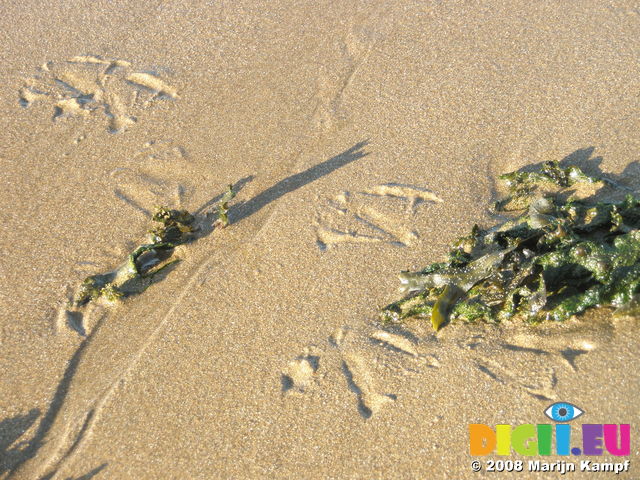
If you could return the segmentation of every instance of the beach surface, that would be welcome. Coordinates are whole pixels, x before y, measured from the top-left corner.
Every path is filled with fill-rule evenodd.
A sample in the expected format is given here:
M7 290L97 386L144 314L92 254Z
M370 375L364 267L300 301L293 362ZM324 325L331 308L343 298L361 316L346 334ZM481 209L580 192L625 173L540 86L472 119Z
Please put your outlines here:
M577 422L631 424L631 456L590 458L596 461L631 461L631 469L618 478L640 478L638 321L596 311L564 323L448 325L436 334L425 320L387 328L379 324L379 308L399 298L397 274L440 260L452 242L476 224L488 227L499 221L489 206L497 199L497 175L546 160L568 160L640 191L640 10L634 1L530 2L268 2L58 1L47 7L30 0L5 3L0 21L0 142L2 227L0 273L0 479L305 478L486 478L490 473L472 471L468 424L552 424L543 412L552 402L568 401L586 412ZM205 222L229 184L236 189L227 228L206 229L174 252L180 262L143 292L112 305L98 302L73 311L68 304L84 277L115 269L144 238L157 206L188 209ZM537 460L579 462L580 458L551 456ZM516 478L542 478L542 474L523 471ZM485 458L528 461L515 455ZM577 471L572 478L600 476Z

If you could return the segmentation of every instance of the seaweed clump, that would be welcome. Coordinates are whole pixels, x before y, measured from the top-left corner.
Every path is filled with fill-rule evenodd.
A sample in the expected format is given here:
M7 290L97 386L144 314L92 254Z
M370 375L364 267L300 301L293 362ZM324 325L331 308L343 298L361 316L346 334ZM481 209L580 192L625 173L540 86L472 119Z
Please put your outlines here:
M196 224L196 217L187 211L159 207L151 218L156 224L148 233L147 241L136 247L128 256L124 263L110 272L88 276L81 284L70 305L74 307L82 307L100 298L110 302L114 302L126 297L143 291L158 278L160 274L168 272L180 259L171 259L175 247L190 242L196 238L199 228ZM229 224L228 213L228 203L236 196L231 185L222 197L218 205L217 218L212 226L222 228Z
M636 297L640 289L640 198L628 193L622 200L608 202L596 201L592 193L583 193L611 181L587 175L577 166L562 167L558 162L545 162L539 171L528 172L520 171L500 175L508 188L508 195L494 205L497 211L520 212L518 216L492 228L484 230L475 225L469 235L455 242L445 262L431 264L419 272L401 272L400 279L406 297L385 307L380 314L384 322L399 322L412 317L430 318L435 331L449 320L498 322L513 319L534 323L546 320L562 321L596 306L614 307L625 314L634 313L638 310Z

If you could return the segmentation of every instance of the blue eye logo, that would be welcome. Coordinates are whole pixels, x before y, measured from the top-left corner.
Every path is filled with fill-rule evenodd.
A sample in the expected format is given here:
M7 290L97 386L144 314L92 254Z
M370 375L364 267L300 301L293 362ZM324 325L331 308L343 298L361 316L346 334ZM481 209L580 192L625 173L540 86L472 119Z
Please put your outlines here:
M544 412L548 417L554 421L559 422L568 422L578 417L584 413L581 409L569 403L565 402L556 402L548 407Z

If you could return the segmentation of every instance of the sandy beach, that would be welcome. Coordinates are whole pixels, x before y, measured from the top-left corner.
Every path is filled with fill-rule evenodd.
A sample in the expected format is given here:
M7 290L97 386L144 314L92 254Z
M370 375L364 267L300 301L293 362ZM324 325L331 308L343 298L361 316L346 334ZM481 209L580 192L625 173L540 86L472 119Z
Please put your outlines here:
M0 140L2 229L0 271L0 479L174 479L253 478L472 479L489 477L486 460L524 460L524 472L500 472L501 478L560 478L560 472L528 472L528 460L577 463L588 457L470 456L468 424L553 424L542 412L554 402L569 402L586 412L576 423L632 425L630 455L589 457L593 462L631 462L618 478L640 478L639 321L596 310L565 322L477 324L451 323L437 333L423 320L390 327L379 324L380 308L399 298L397 274L440 260L452 242L476 224L489 227L499 221L489 207L496 199L499 174L544 161L567 159L640 192L640 11L636 1L526 2L266 2L58 1L47 7L31 0L5 3L0 18ZM193 241L175 248L176 264L142 293L114 303L96 302L75 311L68 307L84 277L116 269L143 240L158 206L194 211L202 227ZM234 187L227 228L205 228L228 184ZM575 471L564 478L605 478L613 473ZM483 462L480 473L472 469L474 459Z

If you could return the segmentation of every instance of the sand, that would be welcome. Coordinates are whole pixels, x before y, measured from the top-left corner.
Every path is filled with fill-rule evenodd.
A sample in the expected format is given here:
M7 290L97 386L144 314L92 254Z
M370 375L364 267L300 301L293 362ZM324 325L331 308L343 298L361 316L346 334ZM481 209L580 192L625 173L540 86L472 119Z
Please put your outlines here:
M554 401L569 401L586 412L579 423L631 423L633 447L629 458L602 457L608 461L631 460L631 469L619 478L640 478L638 441L638 322L599 312L558 325L449 325L437 334L421 321L386 329L377 324L378 308L398 298L396 273L440 259L450 242L476 224L496 223L487 207L494 200L497 174L546 160L570 158L639 189L640 11L634 2L353 2L158 2L57 2L44 8L39 1L5 3L1 18L0 205L3 223L0 264L0 478L53 478L480 478L489 474L472 472L468 424L551 423L542 412ZM115 268L144 236L157 205L203 211L211 208L229 183L239 191L230 212L231 224L175 251L181 262L159 283L117 305L99 305L71 314L66 304L84 277ZM502 473L502 478L554 478L554 474L526 473ZM598 475L576 472L574 479Z

